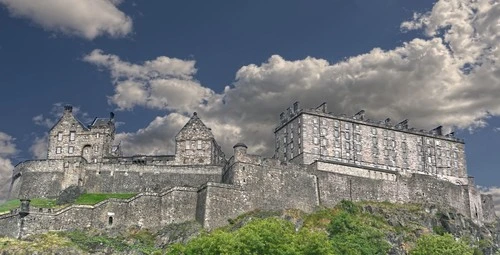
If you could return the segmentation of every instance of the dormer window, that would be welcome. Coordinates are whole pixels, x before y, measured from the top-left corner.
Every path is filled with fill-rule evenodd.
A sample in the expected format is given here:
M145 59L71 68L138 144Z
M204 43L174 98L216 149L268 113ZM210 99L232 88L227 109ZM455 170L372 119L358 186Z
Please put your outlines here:
M75 131L71 131L70 134L70 141L74 141L76 136L76 132Z
M57 137L57 141L62 141L63 136L62 132L58 132Z

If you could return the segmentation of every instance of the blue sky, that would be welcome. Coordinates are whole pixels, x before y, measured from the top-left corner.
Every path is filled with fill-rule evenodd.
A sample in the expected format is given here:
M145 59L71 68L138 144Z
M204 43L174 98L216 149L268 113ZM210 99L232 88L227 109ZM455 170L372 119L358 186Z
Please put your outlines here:
M298 99L308 108L326 100L332 112L352 114L364 108L371 119L392 118L395 122L409 117L412 126L428 129L443 125L465 139L469 174L476 177L476 183L500 194L500 178L498 148L500 140L500 77L500 4L496 1L481 0L475 3L464 0L438 1L399 1L393 0L367 1L175 1L122 1L118 0L60 1L0 0L0 124L0 180L8 179L11 167L23 160L43 157L47 131L56 120L64 104L74 105L80 118L89 122L94 116L106 116L113 110L119 122L118 135L127 153L172 153L172 138L193 111L199 112L202 119L213 128L217 138L227 151L238 140L247 143L253 152L270 155L272 148L272 129L281 111Z

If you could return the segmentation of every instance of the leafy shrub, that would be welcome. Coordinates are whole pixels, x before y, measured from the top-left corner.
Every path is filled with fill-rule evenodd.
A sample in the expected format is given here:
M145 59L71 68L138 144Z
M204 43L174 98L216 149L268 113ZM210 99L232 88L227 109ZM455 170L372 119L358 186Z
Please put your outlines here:
M432 234L430 235L424 235L420 237L417 241L416 246L410 251L410 255L427 255L431 254L436 255L458 255L456 254L465 255L473 255L474 251L467 243L462 240L456 240L453 236L449 234L439 235Z
M381 230L366 224L358 217L344 211L335 216L327 228L333 247L335 254L358 255L387 254L391 246L385 239L385 235Z

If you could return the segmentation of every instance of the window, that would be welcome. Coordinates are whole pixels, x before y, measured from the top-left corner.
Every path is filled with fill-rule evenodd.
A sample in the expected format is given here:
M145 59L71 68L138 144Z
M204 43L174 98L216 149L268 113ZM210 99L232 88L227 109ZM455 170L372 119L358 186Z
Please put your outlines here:
M76 132L75 131L71 131L70 134L70 141L74 141L75 140Z
M335 157L340 158L340 151L336 150L335 149L334 155Z
M344 127L346 128L344 129L349 129L350 123L345 123Z
M301 132L301 128L299 126L298 130L298 134L302 133Z
M350 150L350 144L351 143L347 142L345 144L345 149Z
M60 154L62 152L62 148L60 147L56 147L56 154Z
M316 146L314 149L313 147L313 153L315 154L319 154L319 150Z
M301 138L299 136L298 141L299 146L301 143Z
M287 142L287 137L286 136L282 137L284 138L283 141L285 145Z
M378 141L377 137L372 137L372 142L374 146L378 145Z
M294 126L292 122L290 125L290 129L293 129Z
M313 129L313 134L318 134L318 127L314 126Z
M359 142L361 142L361 135L360 134L356 134L355 137L356 137L355 140Z
M202 149L202 142L203 141L199 140L197 142L197 149L200 150Z
M290 159L294 158L293 157L293 152L290 152Z
M325 119L322 119L321 122L322 125L326 125L326 123Z
M335 146L336 148L340 148L341 143L340 142L339 140L335 140Z
M318 119L316 118L314 118L313 121L314 124L317 124L318 123Z
M99 150L97 145L94 146L94 151L97 152L99 151L97 150Z
M100 133L97 133L96 136L96 138L100 138Z
M62 132L58 132L57 136L57 140L60 141L62 141L63 136Z
M294 143L291 143L290 146L291 149L295 148L294 147Z
M376 135L377 133L377 129L376 128L372 128L371 131L373 135Z
M348 140L350 139L350 133L349 132L345 132L345 139Z
M185 143L185 148L186 150L190 150L191 148L190 147L190 143L191 142L187 141Z
M322 136L326 135L327 131L327 129L326 128L322 128L321 130L321 134Z
M290 139L293 139L293 133L294 132L290 133Z
M313 141L314 144L318 144L319 142L317 137L315 137L314 136Z
M361 144L357 144L356 147L356 149L359 153L362 149L362 148Z
M337 139L339 136L339 131L337 130L334 131L334 135Z
M321 139L321 145L323 146L327 146L327 140L325 139Z
M68 148L68 152L69 154L73 154L74 150L74 147L73 146L69 146Z
M339 121L335 120L337 121L334 121L334 125L335 127L339 127Z

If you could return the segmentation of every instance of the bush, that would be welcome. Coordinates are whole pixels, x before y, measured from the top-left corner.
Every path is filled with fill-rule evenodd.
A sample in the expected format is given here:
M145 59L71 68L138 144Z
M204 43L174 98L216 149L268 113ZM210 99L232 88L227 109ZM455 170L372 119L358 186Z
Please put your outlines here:
M333 218L327 229L333 246L333 249L336 254L357 255L387 254L391 246L385 239L385 235L382 231L364 223L356 216L345 212L341 212Z
M257 219L251 222L239 229L233 232L229 232L221 230L217 230L209 234L204 234L194 239L185 245L175 244L168 248L167 254L185 255L198 254L210 255L213 254L229 254L233 255L242 254L278 254L297 255L301 254L310 255L333 255L331 245L326 234L322 232L316 232L306 229L296 232L293 224L285 220L274 218L269 218L265 219Z
M430 235L424 235L420 237L417 241L416 246L410 251L410 255L426 255L430 254L437 255L458 255L456 254L465 255L473 255L474 251L467 243L462 240L456 240L453 236L449 234L439 235L432 234Z

